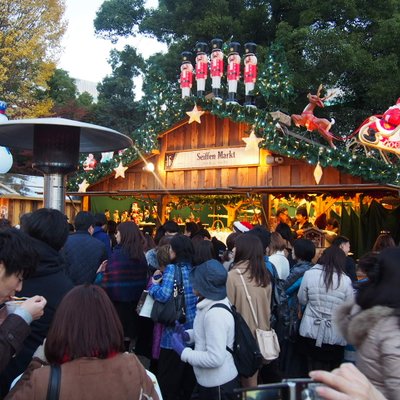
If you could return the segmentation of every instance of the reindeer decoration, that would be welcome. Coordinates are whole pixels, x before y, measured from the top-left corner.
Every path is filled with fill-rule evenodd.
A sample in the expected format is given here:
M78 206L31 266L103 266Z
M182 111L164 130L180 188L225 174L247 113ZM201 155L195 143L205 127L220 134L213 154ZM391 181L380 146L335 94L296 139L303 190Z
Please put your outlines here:
M322 83L318 89L317 94L313 95L310 92L307 96L309 103L300 115L296 114L292 114L291 117L294 123L298 127L303 126L309 131L318 131L325 140L329 143L330 147L336 149L336 147L333 143L333 135L330 131L331 126L335 123L334 118L330 121L324 118L319 118L314 115L314 111L315 107L324 107L324 102L335 93L333 92L329 95L322 98L321 99L320 94L323 88Z

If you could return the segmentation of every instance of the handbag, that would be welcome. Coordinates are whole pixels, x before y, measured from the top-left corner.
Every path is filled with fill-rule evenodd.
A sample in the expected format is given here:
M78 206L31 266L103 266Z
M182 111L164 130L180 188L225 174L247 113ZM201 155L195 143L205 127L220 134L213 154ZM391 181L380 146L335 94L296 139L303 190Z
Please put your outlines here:
M142 294L137 305L136 310L137 314L142 317L150 318L151 316L152 309L154 305L154 300L148 292L147 290L143 290Z
M243 284L244 288L251 310L253 317L257 327L256 330L256 336L257 342L259 346L261 353L265 361L273 361L279 357L280 349L279 341L274 329L267 331L258 328L258 320L249 294L243 277L241 271L237 270L239 274Z
M184 293L184 288L181 267L174 266L174 279L173 292L171 297L164 303L155 300L151 313L151 317L154 322L162 323L167 326L174 326L176 320L182 324L186 322L185 298Z
M50 374L46 399L49 400L58 400L59 398L60 389L61 377L61 369L60 365L56 364L50 366Z

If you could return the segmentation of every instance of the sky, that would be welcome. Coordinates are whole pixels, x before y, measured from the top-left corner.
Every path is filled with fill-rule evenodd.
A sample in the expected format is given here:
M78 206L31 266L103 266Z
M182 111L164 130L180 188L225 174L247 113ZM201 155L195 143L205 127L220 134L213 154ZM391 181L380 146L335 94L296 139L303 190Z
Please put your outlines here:
M62 40L63 52L57 67L68 71L69 75L73 78L86 80L94 82L100 82L106 75L111 73L111 68L107 62L110 50L113 48L120 50L127 44L137 47L145 58L156 52L165 50L165 46L153 39L142 37L119 40L117 44L113 45L110 40L103 39L95 36L93 23L96 13L100 7L104 0L65 0L66 11L64 17L68 24L67 30ZM148 6L156 6L158 0L147 0ZM134 82L140 86L140 81Z

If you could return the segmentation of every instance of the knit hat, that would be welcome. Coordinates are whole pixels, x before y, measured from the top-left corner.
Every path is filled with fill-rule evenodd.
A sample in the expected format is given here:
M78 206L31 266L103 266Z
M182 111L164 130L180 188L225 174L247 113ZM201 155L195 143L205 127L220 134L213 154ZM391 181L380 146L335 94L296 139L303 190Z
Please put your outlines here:
M253 227L249 222L243 221L236 221L233 223L233 227L235 231L240 232L242 233L247 232L252 229L253 229Z

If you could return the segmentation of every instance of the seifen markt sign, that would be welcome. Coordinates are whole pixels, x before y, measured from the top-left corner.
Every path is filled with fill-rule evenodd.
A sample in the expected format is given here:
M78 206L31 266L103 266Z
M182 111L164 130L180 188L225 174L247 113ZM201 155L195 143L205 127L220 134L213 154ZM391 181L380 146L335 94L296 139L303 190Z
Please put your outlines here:
M205 149L192 151L172 152L165 153L165 170L174 170L185 169L218 167L222 168L255 165L259 165L260 159L260 155L259 148L252 147L248 149L245 147L234 147L230 148L223 148Z

